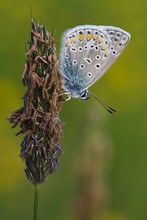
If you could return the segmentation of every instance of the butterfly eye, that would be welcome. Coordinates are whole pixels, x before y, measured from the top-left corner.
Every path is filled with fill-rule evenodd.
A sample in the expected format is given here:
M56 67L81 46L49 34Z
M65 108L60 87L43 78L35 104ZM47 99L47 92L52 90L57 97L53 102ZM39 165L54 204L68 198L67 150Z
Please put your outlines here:
M83 100L87 100L88 98L88 91L86 89L82 94L81 92L80 98Z

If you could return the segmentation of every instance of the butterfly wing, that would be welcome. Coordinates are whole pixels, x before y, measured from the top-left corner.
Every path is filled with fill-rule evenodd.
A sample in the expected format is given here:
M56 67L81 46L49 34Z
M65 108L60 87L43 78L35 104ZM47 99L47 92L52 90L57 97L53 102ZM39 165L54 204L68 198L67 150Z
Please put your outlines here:
M62 43L63 41L60 57L60 69L63 74L69 81L77 84L80 90L86 89L96 82L110 67L120 55L123 51L127 45L130 39L130 34L123 30L119 28L108 26L101 26L85 25L83 26L79 26L75 28L71 29L64 33Z
M87 86L87 88L93 84L100 78L103 76L103 75L111 66L117 59L122 53L128 44L130 40L130 36L131 37L129 33L119 28L110 26L98 26L100 31L104 34L106 43L108 40L108 47L106 48L104 40L100 47L99 54L101 58L100 63L101 67L94 77L88 83L86 86Z

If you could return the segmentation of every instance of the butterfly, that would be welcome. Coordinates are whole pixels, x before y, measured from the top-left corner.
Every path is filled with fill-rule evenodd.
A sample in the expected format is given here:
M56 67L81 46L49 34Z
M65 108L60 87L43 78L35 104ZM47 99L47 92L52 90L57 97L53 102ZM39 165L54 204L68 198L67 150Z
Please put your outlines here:
M82 25L75 27L64 32L62 39L62 43L61 47L59 68L62 78L62 82L63 88L65 92L68 96L67 100L74 98L78 98L82 100L86 100L89 98L89 94L93 95L111 114L115 110L103 103L97 96L90 92L89 92L88 88L93 85L96 81L100 79L103 75L117 59L122 53L128 44L131 37L129 33L120 28L111 26Z

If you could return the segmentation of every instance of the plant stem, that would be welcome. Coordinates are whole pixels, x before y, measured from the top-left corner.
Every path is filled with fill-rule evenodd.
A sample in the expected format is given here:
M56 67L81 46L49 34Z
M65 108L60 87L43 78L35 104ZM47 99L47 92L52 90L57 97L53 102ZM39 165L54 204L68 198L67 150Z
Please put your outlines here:
M39 190L39 186L37 185L35 185L34 196L34 209L33 220L37 220L38 218L38 202Z

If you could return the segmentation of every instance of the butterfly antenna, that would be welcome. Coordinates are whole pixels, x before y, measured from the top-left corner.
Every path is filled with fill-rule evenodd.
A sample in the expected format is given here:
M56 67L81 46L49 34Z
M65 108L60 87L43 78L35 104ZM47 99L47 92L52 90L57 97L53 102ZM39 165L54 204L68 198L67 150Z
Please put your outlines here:
M116 110L106 104L98 97L94 94L90 92L88 93L93 96L106 110L113 115L116 111Z

